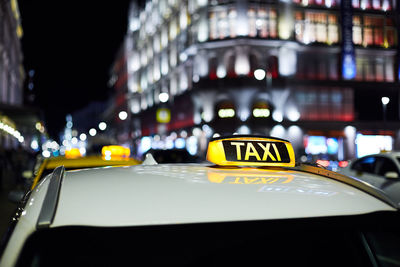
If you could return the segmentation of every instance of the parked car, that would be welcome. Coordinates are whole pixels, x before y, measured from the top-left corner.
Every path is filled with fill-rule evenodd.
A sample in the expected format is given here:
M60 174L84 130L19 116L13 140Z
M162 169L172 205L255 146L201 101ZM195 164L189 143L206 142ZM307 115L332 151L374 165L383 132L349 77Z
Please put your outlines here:
M47 266L119 266L142 265L207 266L258 266L262 265L283 266L384 266L400 262L400 224L399 206L394 203L381 191L363 182L325 169L307 165L297 165L292 146L289 141L268 137L235 135L212 139L208 145L207 164L161 164L156 162L151 153L141 165L110 168L97 168L69 171L61 166L45 177L24 198L12 221L10 229L4 239L4 250L0 254L0 267Z
M382 152L384 153L372 154L351 161L348 166L339 170L339 172L349 176L351 176L366 182L382 190L392 198L396 203L400 203L400 152Z
M37 159L33 170L27 170L23 173L26 180L26 186L32 189L38 184L40 180L50 173L52 173L57 166L64 166L65 170L73 170L89 168L94 168L114 166L127 166L139 164L141 161L131 158L124 147L112 145L114 146L103 146L102 150L102 154L85 156L82 156L78 149L71 149L67 151L64 156L60 156L47 158L40 156ZM9 192L9 199L13 202L18 202L21 200L25 193L23 189L17 189Z

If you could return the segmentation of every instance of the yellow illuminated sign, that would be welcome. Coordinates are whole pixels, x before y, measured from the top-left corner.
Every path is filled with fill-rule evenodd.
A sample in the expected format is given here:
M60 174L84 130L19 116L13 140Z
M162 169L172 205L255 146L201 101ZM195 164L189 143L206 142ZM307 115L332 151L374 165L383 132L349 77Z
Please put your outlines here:
M157 122L162 123L169 123L171 119L171 113L169 109L165 108L158 108L156 112L156 118Z
M65 151L65 158L71 159L72 158L77 158L82 156L80 150L77 148L72 148L70 149Z
M109 145L111 146L106 146L102 147L102 156L106 158L104 159L111 159L111 157L129 157L130 155L130 149L122 146L114 145Z
M218 165L225 166L264 166L287 167L295 167L295 157L292 145L288 141L276 138L266 137L235 135L237 136L213 138L209 143L207 153L207 160Z

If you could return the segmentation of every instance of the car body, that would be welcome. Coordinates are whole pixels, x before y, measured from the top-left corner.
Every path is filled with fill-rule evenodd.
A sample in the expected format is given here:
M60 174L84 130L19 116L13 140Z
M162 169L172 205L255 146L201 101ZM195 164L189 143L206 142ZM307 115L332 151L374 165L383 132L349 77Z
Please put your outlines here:
M384 152L382 153L367 155L351 161L346 167L339 170L339 172L349 176L351 176L371 184L376 187L386 192L395 202L400 203L400 152Z
M214 146L209 146L208 164L157 164L150 155L141 165L68 171L61 167L56 168L53 173L46 176L25 198L14 219L14 228L6 237L6 246L0 261L0 266L115 266L139 264L144 265L183 265L187 266L250 265L270 264L274 265L341 266L372 266L385 260L399 261L400 237L398 228L399 218L398 207L381 191L367 184L340 174L312 166L302 165L296 166L289 144L277 139L255 137L235 136L231 138L217 139ZM221 153L222 142L231 142L230 152ZM236 160L230 159L236 155Z

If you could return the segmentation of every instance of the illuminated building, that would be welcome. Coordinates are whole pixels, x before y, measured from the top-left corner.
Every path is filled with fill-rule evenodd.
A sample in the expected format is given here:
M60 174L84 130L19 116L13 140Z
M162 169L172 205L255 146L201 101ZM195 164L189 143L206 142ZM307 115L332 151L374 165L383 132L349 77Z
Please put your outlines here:
M181 1L175 0L145 1L142 6L132 3L129 15L128 30L119 59L114 66L121 66L120 59L124 60L124 68L113 72L114 86L117 90L119 100L123 94L124 104L130 111L131 134L135 138L146 136L161 138L173 133L179 137L180 131L199 136L197 144L202 152L202 138L208 138L217 133L221 135L234 132L273 135L290 140L299 156L305 149L308 154L326 154L336 159L347 159L356 155L355 138L360 133L393 135L397 141L398 124L388 123L385 128L379 123L382 119L381 105L374 104L386 93L394 100L393 107L398 106L398 35L395 22L398 13L395 0L264 0L252 1L200 0ZM156 113L159 108L168 108L171 113L170 121L161 123L157 121ZM350 124L355 129L350 136L345 129ZM393 112L389 120L398 120L398 115ZM367 109L379 109L371 114L365 114Z
M19 143L23 143L24 137L21 133L20 127L18 127L14 118L16 113L20 113L18 109L23 105L23 88L24 72L22 64L22 53L20 39L23 35L20 19L17 2L16 0L8 1L1 0L0 3L0 146L5 147L16 147Z

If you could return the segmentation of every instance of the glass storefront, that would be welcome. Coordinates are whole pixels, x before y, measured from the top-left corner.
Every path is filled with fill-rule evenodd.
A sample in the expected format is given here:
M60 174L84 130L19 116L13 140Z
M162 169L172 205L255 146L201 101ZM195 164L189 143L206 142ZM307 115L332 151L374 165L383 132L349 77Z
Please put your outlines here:
M360 157L371 154L379 153L383 151L392 151L393 142L393 138L392 136L384 135L364 135L360 133L356 135L356 157Z
M395 60L393 56L384 56L362 55L356 55L356 75L355 79L359 81L366 81L389 82L394 82L394 64Z
M354 97L352 89L348 88L334 88L330 89L317 87L295 87L294 100L300 112L300 120L317 121L352 121L354 118L354 112L353 99Z

